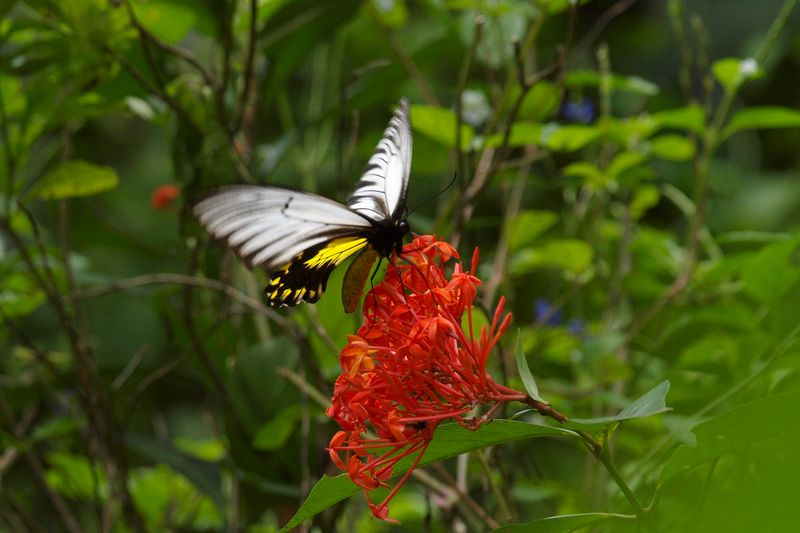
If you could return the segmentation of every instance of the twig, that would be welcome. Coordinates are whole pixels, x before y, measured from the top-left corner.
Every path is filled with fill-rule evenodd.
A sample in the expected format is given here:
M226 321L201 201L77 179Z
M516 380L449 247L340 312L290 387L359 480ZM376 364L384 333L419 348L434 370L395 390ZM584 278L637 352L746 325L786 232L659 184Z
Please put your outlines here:
M446 480L448 490L454 492L458 497L455 501L456 504L464 504L470 511L490 528L495 529L499 527L497 521L476 501L463 489L459 487L458 482L442 464L436 462L432 467L440 476Z
M194 315L194 302L193 285L186 283L183 287L182 301L183 307L182 317L191 343L200 362L204 366L213 386L220 398L223 407L242 434L247 435L247 427L236 408L224 380L201 339L196 326ZM194 272L200 247L196 246L191 250L188 268L188 272Z
M598 17L595 22L577 46L570 62L571 66L579 62L588 51L592 45L609 23L629 9L638 0L620 0L607 9L603 14Z
M519 170L515 181L507 198L507 208L504 212L500 238L496 249L492 273L483 290L484 301L488 303L495 301L496 292L506 275L506 265L510 248L511 222L518 216L521 206L525 188L531 168L527 165Z
M149 42L161 50L178 58L186 62L200 73L205 83L211 87L215 92L218 89L217 82L212 73L206 69L192 52L181 47L163 41L141 24L129 0L123 0L130 19L133 25L139 34L141 39Z
M440 105L433 90L412 59L392 30L385 25L381 19L377 9L372 2L367 2L365 6L368 12L377 26L382 32L401 63L420 90L424 98L429 105L436 106Z
M328 409L330 407L331 403L327 396L321 392L303 377L290 369L285 367L276 367L276 373L294 385L304 394L314 401L316 404L324 409Z
M475 19L473 38L469 48L462 63L459 76L455 101L456 131L456 144L457 166L460 179L466 179L466 163L464 160L462 141L462 125L463 121L462 110L462 98L470 72L471 66L481 39L482 31L485 21L483 15L478 15Z
M251 98L254 92L255 54L258 42L257 22L258 8L258 0L250 0L250 15L248 41L245 63L245 71L242 92L239 98L241 105L234 124L232 128L232 132L238 132L244 122L249 124L250 120L245 121L245 116L252 112L252 103Z
M119 280L85 289L77 294L78 299L89 299L113 293L151 285L166 284L186 285L220 292L242 304L254 312L269 319L282 328L288 328L292 325L286 318L267 307L261 302L240 291L234 287L216 280L177 273L153 273Z
M32 446L26 446L21 448L31 470L35 481L39 487L47 496L64 528L71 533L80 533L82 529L76 519L72 514L69 507L60 495L47 482L44 466ZM23 441L25 436L17 431L19 426L15 419L14 414L6 398L4 391L0 387L0 416L8 432L12 434L14 438Z

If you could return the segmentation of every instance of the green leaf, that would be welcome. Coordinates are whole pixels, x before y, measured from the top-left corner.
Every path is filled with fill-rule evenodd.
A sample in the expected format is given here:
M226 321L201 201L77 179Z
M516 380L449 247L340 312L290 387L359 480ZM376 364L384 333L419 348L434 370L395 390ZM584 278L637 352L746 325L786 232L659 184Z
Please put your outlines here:
M174 471L164 464L159 464L152 467L138 468L130 472L129 484L134 501L146 520L150 531L162 529L164 523L171 520L198 530L221 530L224 515L208 496L198 494L196 489L186 477Z
M521 346L521 342L519 334L518 335L515 357L519 375L527 393L532 399L548 405L550 404L540 396L539 390L533 375L530 369L526 358Z
M1 278L2 282L0 285L0 309L6 317L19 317L28 315L37 309L45 302L46 298L44 291L40 289L30 276L22 272L13 272L8 275Z
M584 272L591 266L594 254L591 246L584 241L573 239L562 239L549 241L538 246L522 250L512 258L510 270L517 275L524 274L542 268L554 268L574 274L579 274Z
M517 115L521 118L533 121L540 122L549 118L558 110L561 99L561 91L556 88L552 83L542 80L532 87L524 97Z
M796 434L800 429L800 390L770 396L742 405L697 425L692 430L696 438L696 445L692 447L685 445L678 448L666 464L661 475L662 483L682 472L722 456L736 453L758 442L788 434Z
M705 118L705 113L701 107L693 104L693 105L662 111L654 114L651 117L655 124L657 129L668 128L681 129L691 131L700 134L704 132Z
M414 130L450 148L456 147L456 131L457 117L451 110L436 106L418 105L410 105L410 111L412 126ZM474 130L467 124L461 123L461 141L462 149L468 148L474 136Z
M576 531L603 523L610 523L622 521L635 521L636 517L632 515L627 515L612 513L586 513L582 514L573 514L554 516L522 524L511 524L503 526L494 530L493 533L558 533Z
M631 216L634 220L638 220L642 216L652 207L658 204L661 196L659 188L654 185L643 185L636 188L630 206Z
M186 454L203 461L212 462L220 461L225 457L226 451L223 442L215 438L207 438L201 439L193 438L179 437L172 440L177 449Z
M510 224L508 228L510 233L509 246L511 250L518 250L531 244L540 236L555 225L558 220L558 214L549 211L533 210L524 210L518 214L516 218Z
M210 497L219 507L224 507L224 500L221 488L221 480L218 465L197 460L162 444L144 435L126 434L124 438L125 443L129 450L137 453L153 462L167 464L174 470L185 476L192 484Z
M739 110L733 115L723 133L723 138L726 138L740 131L750 129L763 129L786 128L800 127L800 111L784 107L776 106L765 106L763 107L752 107Z
M83 428L85 424L83 420L69 417L58 417L46 421L37 425L31 433L29 438L30 442L35 443L66 436L76 433L79 429Z
M258 449L265 450L274 450L283 447L287 440L294 430L296 424L302 415L301 405L294 404L282 410L269 421L261 426L256 432L253 438L253 446Z
M35 188L34 193L37 197L47 200L55 200L92 195L115 188L119 180L115 170L109 167L100 166L81 160L71 160L62 163L45 176L41 183Z
M631 76L611 75L611 85L614 90L633 93L645 96L653 96L659 93L660 89L658 85L642 78L635 76ZM569 72L566 78L565 83L568 88L599 87L601 83L603 76L600 72L585 70L574 70Z
M96 488L98 493L103 494L107 489L107 480L104 471L98 466L93 466L85 456L71 454L63 452L53 452L47 455L48 468L46 474L47 484L67 497L89 501L94 497ZM95 488L95 480L99 486Z
M593 163L582 161L577 161L579 162L572 163L563 168L563 173L565 177L575 177L582 178L583 182L588 185L592 185L598 188L602 188L607 185L607 181L603 172Z
M747 258L742 269L742 282L745 291L762 302L774 302L782 296L800 280L800 268L798 264L798 254L800 250L800 238L796 237L790 240L767 245L756 254Z
M597 139L601 134L601 129L595 126L571 124L562 126L554 123L550 123L542 130L542 143L548 148L554 151L562 151L566 152L575 151L580 149Z
M434 438L419 464L421 466L487 446L533 438L552 436L566 436L578 438L574 432L557 427L539 425L507 420L495 420L481 426L478 430L470 431L457 424L448 424L440 426L436 431ZM281 528L280 532L287 532L307 520L361 490L343 474L335 477L324 476L314 487L306 500L288 523ZM398 463L393 471L394 476L402 475L413 462L413 457L408 457Z
M629 420L647 417L672 410L666 406L665 399L670 387L670 381L663 381L657 385L652 389L631 403L616 416L601 417L589 419L572 418L563 426L571 429L582 430L591 430L600 429L618 423Z
M551 16L575 7L577 5L584 5L592 0L536 0L536 5L541 6L546 13Z
M665 134L651 139L649 143L649 153L654 156L662 159L674 161L685 161L690 159L694 156L695 148L694 143L685 137L680 135L672 134Z
M513 124L507 142L509 147L517 147L533 145L539 145L541 141L542 131L542 124L538 123L522 121L518 121ZM488 137L485 142L486 146L493 147L498 147L502 145L503 137L502 132Z
M636 152L623 151L616 154L609 166L606 172L609 180L615 181L623 174L627 171L632 169L644 162L646 158L644 155Z
M131 3L135 13L141 24L160 39L172 44L181 42L193 29L212 36L215 32L215 24L211 14L202 2L197 2L193 0L139 0Z
M755 79L763 76L763 69L760 68L754 59L750 58L745 59L733 58L724 58L716 61L712 64L712 72L714 76L727 92L733 92L737 90L742 83L750 79Z

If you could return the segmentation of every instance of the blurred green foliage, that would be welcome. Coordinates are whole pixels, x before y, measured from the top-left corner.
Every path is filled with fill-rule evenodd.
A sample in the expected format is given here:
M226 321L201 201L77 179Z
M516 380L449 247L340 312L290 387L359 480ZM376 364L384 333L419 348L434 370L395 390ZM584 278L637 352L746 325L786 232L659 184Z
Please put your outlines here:
M796 85L800 60L795 2L640 0L337 1L285 0L0 0L0 527L8 531L275 531L286 525L323 530L497 531L792 531L800 413L800 209L800 103ZM330 465L325 447L336 430L324 414L344 340L359 324L337 301L343 272L333 273L326 296L317 305L273 312L262 304L263 273L250 273L218 243L209 242L185 206L214 185L238 182L278 184L346 199L399 97L409 97L415 136L409 202L413 230L438 233L467 257L480 247L483 304L488 310L505 294L520 334L508 335L491 365L497 378L545 399L573 419L562 427L514 404L477 432L443 425L423 462L427 467L391 503L400 527L374 521L354 486ZM153 202L165 185L179 188L180 197Z

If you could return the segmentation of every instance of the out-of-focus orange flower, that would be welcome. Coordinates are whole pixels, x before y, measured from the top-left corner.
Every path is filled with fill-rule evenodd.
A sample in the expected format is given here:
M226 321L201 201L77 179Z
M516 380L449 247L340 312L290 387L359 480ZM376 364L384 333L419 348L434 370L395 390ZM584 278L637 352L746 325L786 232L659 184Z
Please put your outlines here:
M451 276L445 275L444 264L459 255L451 246L430 236L419 236L394 259L384 280L365 297L363 324L341 352L342 375L336 381L332 403L327 413L342 427L332 438L328 449L333 462L364 490L372 513L378 518L391 521L387 506L423 455L439 423L452 418L469 429L477 429L503 401L526 401L527 395L496 383L487 372L486 365L490 353L510 323L511 315L503 313L504 299L500 300L490 326L476 333L473 328L472 307L480 280L476 277L478 250L474 252L470 271L466 272L457 263ZM380 486L387 487L395 464L402 458L416 453L414 464L380 504L369 502L369 491ZM466 418L474 408L484 404L492 404L486 413L476 418ZM464 312L466 316L466 332L462 324Z
M151 206L155 209L162 210L166 209L171 205L173 201L181 195L181 189L174 185L162 185L155 188L151 196Z

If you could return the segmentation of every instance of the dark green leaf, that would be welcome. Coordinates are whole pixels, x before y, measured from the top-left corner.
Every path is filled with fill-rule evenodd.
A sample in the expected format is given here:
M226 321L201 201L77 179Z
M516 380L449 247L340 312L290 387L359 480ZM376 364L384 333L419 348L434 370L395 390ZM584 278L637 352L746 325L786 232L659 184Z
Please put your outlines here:
M670 381L663 381L657 385L652 389L631 403L616 416L601 417L589 419L572 418L563 426L571 429L582 430L594 430L598 429L629 420L647 417L666 412L671 409L666 406L665 399L670 387Z
M204 3L191 0L139 0L131 3L138 18L142 25L159 38L168 43L177 43L184 39L191 30L198 30L207 34L213 34L215 30L214 22L210 12L205 8Z
M129 449L152 461L167 464L174 470L182 474L199 489L204 492L220 507L224 507L224 498L222 493L220 472L217 465L200 461L179 452L143 435L126 434L125 443Z
M19 317L29 315L43 304L46 299L46 295L27 274L20 272L13 272L1 278L2 284L0 287L0 308L5 316L10 317Z
M520 339L518 334L517 346L515 352L515 357L520 378L526 391L531 398L545 404L550 404L542 398L541 398L537 384L527 362L525 355L522 349Z
M730 121L724 131L723 137L728 137L739 131L751 129L795 128L800 127L800 111L784 107L775 106L771 107L764 107L751 107L739 110L731 117Z
M280 448L284 445L294 429L297 422L301 417L303 412L300 405L294 404L282 410L269 421L260 427L253 438L253 446L258 449L267 450L272 450Z
M674 161L685 161L690 159L694 154L695 148L693 143L684 136L672 134L665 134L651 139L649 145L649 152L654 156L662 159Z
M592 126L572 124L563 126L551 123L544 128L542 134L542 141L544 146L554 151L563 151L567 152L579 150L600 137L601 131L598 127Z
M520 213L509 226L508 230L510 233L509 245L511 250L517 250L529 245L548 230L555 225L558 220L557 214L549 211L529 210L525 210Z
M662 111L652 115L651 118L654 122L656 129L669 128L681 129L691 131L700 134L703 132L705 124L705 113L701 107L693 104L689 106Z
M667 463L660 477L663 483L681 472L728 454L735 454L739 451L760 441L800 432L800 389L766 397L734 408L727 412L699 424L692 429L697 441L696 446L680 446Z
M109 167L99 166L82 160L72 160L62 163L49 173L35 189L35 194L40 198L48 200L54 200L93 195L102 192L115 188L119 180L115 170Z
M456 147L456 127L457 121L456 116L451 110L440 107L425 105L410 105L410 113L412 120L412 125L415 130L449 148ZM463 149L470 147L474 133L470 125L461 123L461 144Z
M715 61L712 65L712 72L719 83L724 87L726 91L735 92L744 81L757 78L763 76L763 71L752 58L743 59L735 58L725 58Z
M660 92L658 85L637 76L624 76L611 74L611 85L613 89L620 91L629 92L646 96L654 96ZM565 84L570 88L599 87L602 80L602 74L598 72L586 70L575 70L568 72Z
M540 81L533 86L525 96L520 106L518 116L522 119L539 122L549 119L559 108L561 93L554 85L546 81Z
M458 424L448 424L440 426L419 465L421 466L488 446L532 438L551 436L562 436L577 437L573 432L558 427L546 426L506 420L496 420L481 426L477 431L468 431ZM360 489L350 481L346 474L334 477L324 476L315 486L304 503L288 523L281 528L280 532L286 532L297 526L335 504L358 492ZM413 458L408 457L398 463L393 472L395 476L402 474L411 466Z
M580 274L586 271L591 266L594 254L593 250L589 244L584 241L573 239L560 239L546 242L531 248L523 249L513 257L510 268L511 272L517 275L528 273L543 268L554 268L572 274Z
M793 238L789 240L776 243L766 246L756 254L748 257L743 267L742 274L742 282L746 292L764 302L773 302L782 296L800 280L800 268L797 256L800 245L800 238Z
M585 513L583 514L577 514L553 516L539 520L522 524L511 524L495 529L493 533L556 533L569 532L579 530L604 523L612 523L622 521L635 521L637 517L630 515L625 515L613 513Z
M542 124L532 122L518 121L513 124L508 138L507 145L511 147L516 147L536 145L541 144L542 128ZM485 145L491 147L498 147L502 145L503 138L503 134L500 133L489 136L485 141Z

